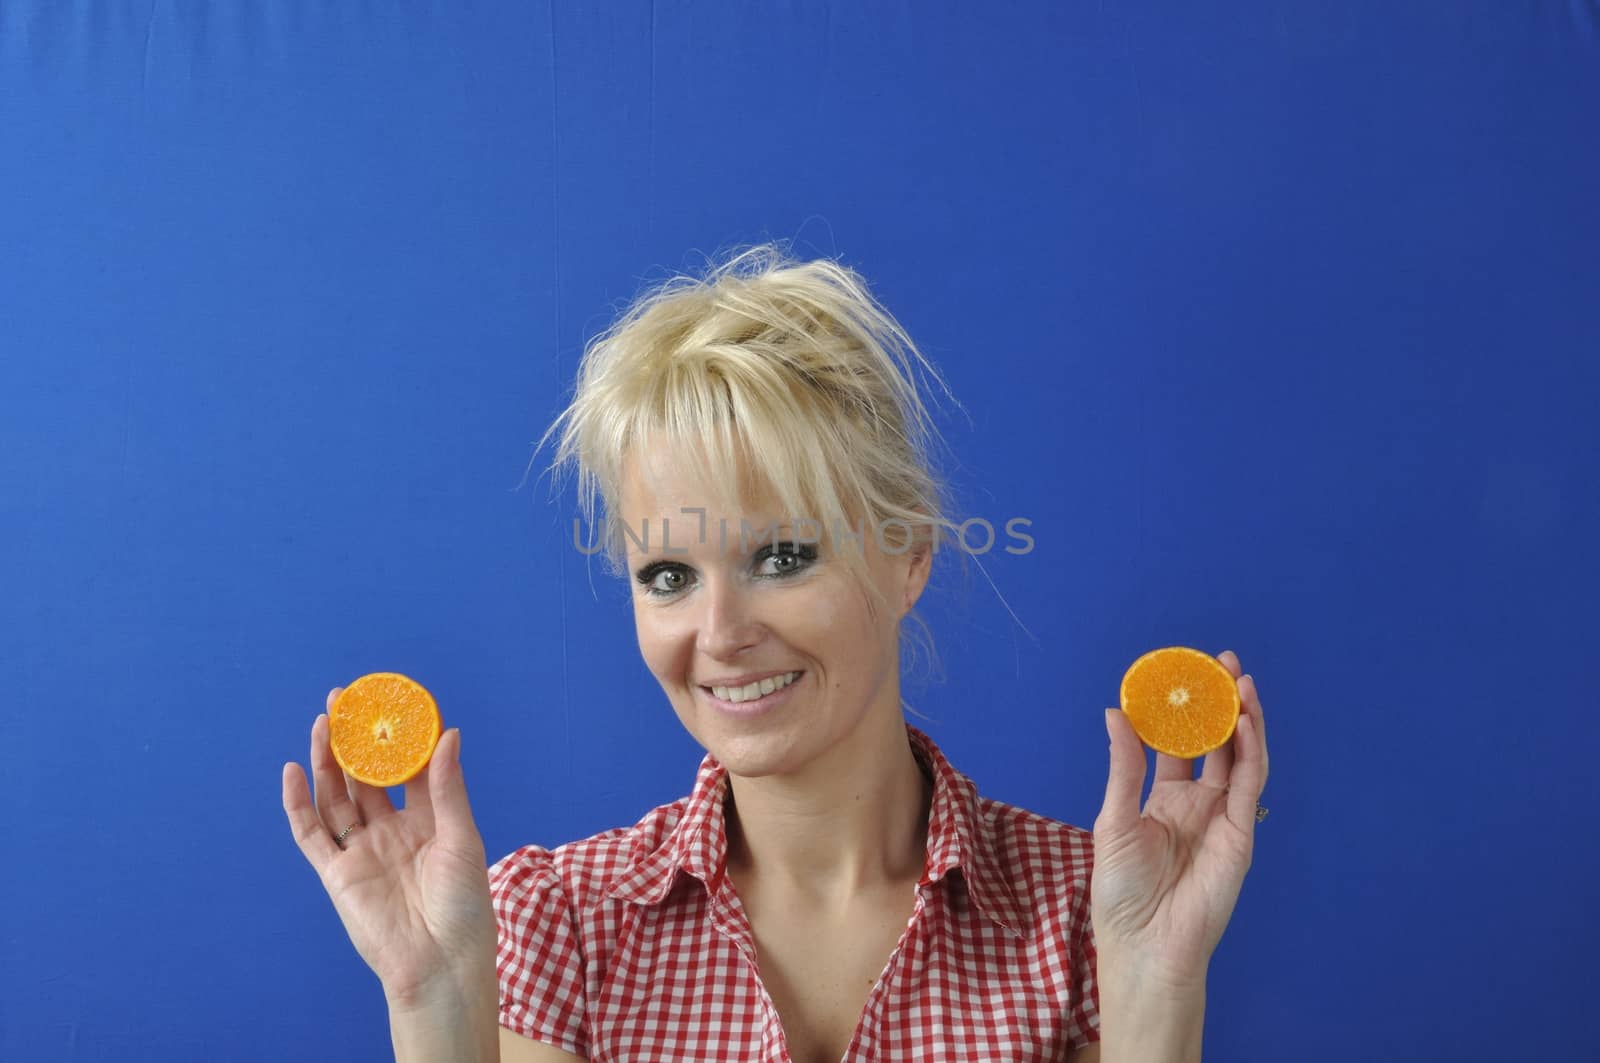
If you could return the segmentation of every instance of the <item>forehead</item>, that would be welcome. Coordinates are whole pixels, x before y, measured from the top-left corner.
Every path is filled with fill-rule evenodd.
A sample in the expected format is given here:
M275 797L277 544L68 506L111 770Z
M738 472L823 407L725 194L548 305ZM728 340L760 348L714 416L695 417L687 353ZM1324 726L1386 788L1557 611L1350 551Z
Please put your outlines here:
M744 555L766 543L802 535L808 542L832 543L828 522L811 515L804 502L797 502L798 510L787 508L766 472L741 459L734 474L707 483L697 463L706 456L689 445L634 448L627 455L622 465L617 518L623 526L610 528L625 555L653 554L665 549L663 529L669 526L672 549Z
M768 477L741 453L730 476L711 479L701 471L707 459L703 447L666 441L656 436L629 450L622 465L619 503L625 515L672 515L687 509L702 509L712 516L764 516L774 512L780 503Z

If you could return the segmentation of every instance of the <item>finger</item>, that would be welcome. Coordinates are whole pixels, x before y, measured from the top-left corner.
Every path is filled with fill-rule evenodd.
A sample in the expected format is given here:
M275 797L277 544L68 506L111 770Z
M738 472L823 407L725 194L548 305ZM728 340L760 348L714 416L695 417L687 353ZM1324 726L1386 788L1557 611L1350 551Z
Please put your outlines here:
M1255 825L1255 809L1265 781L1264 763L1258 736L1254 728L1255 716L1245 715L1240 718L1239 726L1243 735L1230 778L1227 800L1227 814L1230 821L1248 836L1253 836Z
M1239 744L1246 740L1236 724L1234 734L1223 746L1206 755L1200 781L1205 785L1218 789L1226 789ZM1250 696L1251 689L1248 677L1235 679L1240 699L1240 716L1252 712L1253 708ZM1239 666L1235 657L1229 671ZM1227 657L1234 657L1230 652L1224 651Z
M1177 757L1165 753L1157 752L1155 778L1156 783L1166 781L1194 781L1194 759Z
M1107 732L1111 742L1107 785L1102 810L1094 825L1095 833L1120 834L1137 828L1140 820L1140 797L1146 773L1146 761L1143 743L1121 710L1108 708L1105 715Z
M1241 711L1248 706L1256 746L1261 760L1261 785L1263 789L1271 768L1266 742L1266 727L1263 708L1252 675L1245 675L1241 681Z
M1234 734L1218 748L1204 755L1202 770L1199 781L1204 786L1221 791L1228 787L1232 767L1235 761L1237 745L1244 740L1236 725Z
M338 849L326 826L313 807L305 776L299 765L292 761L284 765L282 776L282 801L296 844L320 877L329 862L337 855Z
M329 757L331 762L343 778L342 785L348 803L355 809L360 822L364 825L395 811L393 804L385 790L354 779L337 766L337 761L332 758L330 749ZM331 689L325 700L330 714L343 687L336 687ZM321 783L319 778L318 790L320 795ZM333 829L343 830L342 826Z
M1167 754L1158 752L1156 759L1155 781L1195 781L1195 759L1174 757ZM1240 665L1237 656L1230 650L1226 650L1215 658L1224 665L1237 680ZM1201 780L1215 777L1208 776L1202 767ZM1213 783L1220 788L1223 783ZM1226 778L1225 772L1222 778Z
M386 789L368 784L355 779L346 773L345 780L348 794L359 810L364 824L370 824L383 817L394 813L395 809Z
M365 822L349 793L344 773L333 757L329 743L327 714L320 714L313 723L311 747L311 762L316 792L316 808L328 830L336 835L353 823L358 825Z
M430 796L437 826L437 836L440 844L450 850L470 854L480 861L483 857L483 842L473 819L460 762L460 728L451 728L441 737L429 766Z
M404 784L404 809L407 815L424 835L432 835L435 830L435 818L432 801L430 776L435 772L434 765L438 757L437 742L433 756L420 772Z

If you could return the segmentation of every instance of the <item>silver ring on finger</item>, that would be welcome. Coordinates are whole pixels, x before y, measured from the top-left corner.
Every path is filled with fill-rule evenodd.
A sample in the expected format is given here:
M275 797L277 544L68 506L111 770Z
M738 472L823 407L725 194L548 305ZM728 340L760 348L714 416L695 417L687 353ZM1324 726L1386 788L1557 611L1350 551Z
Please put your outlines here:
M335 839L336 843L342 847L343 842L348 835L361 824L358 822L353 822L337 835Z

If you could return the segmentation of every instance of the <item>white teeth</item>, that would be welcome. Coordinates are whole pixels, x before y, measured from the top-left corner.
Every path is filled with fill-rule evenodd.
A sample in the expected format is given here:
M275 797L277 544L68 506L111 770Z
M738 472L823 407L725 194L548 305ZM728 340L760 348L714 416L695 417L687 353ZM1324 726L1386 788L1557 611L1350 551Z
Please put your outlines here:
M722 700L738 703L766 695L791 683L799 676L800 672L791 672L781 676L771 677L755 682L741 688L731 688L724 686L715 686L711 688L713 695Z

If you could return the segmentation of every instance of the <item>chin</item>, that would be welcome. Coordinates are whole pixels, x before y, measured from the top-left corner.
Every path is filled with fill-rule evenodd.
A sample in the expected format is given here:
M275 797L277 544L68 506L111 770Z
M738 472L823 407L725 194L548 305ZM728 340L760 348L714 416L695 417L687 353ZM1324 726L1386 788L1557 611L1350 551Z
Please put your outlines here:
M784 732L731 734L720 730L713 724L695 734L701 745L731 773L752 778L777 774L794 768L794 751L791 736Z

